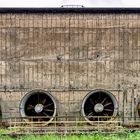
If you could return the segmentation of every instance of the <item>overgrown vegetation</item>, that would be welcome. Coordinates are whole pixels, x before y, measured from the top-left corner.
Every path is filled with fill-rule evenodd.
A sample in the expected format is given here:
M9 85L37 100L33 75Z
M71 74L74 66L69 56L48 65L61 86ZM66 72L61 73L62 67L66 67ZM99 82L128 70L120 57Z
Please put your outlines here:
M128 132L130 133L112 134L86 134L70 135L21 135L23 136L19 135L12 135L8 134L6 135L2 135L0 136L0 140L139 140L140 138L140 132L134 132L132 133Z

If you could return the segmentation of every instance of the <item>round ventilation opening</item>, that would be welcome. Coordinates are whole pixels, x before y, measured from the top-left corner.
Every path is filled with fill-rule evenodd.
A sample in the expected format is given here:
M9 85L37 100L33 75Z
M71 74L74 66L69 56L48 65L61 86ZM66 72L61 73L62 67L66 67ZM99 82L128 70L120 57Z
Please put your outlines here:
M107 91L103 90L96 90L91 92L84 98L84 99L82 103L82 115L84 116L85 120L87 120L90 124L94 124L94 121L107 121L111 119L111 117L113 117L117 115L118 103L116 99L113 94Z
M34 90L36 91L32 91L25 95L22 100L20 106L20 112L22 117L33 117L32 121L48 121L48 122L52 121L56 114L56 103L54 99L48 92L41 90Z
M138 102L137 107L139 118L140 116L140 102Z

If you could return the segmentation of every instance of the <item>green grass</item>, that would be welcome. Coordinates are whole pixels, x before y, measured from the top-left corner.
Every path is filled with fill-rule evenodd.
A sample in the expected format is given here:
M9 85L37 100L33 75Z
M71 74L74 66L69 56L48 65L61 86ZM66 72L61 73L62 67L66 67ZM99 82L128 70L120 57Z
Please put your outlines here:
M133 133L129 132L126 130L123 131L123 132L116 134L104 134L100 133L94 134L86 134L70 135L55 135L51 134L45 135L15 135L17 134L15 133L19 131L16 129L9 129L11 130L5 129L0 129L0 140L140 140L140 131L134 132ZM4 134L6 135L3 135Z
M22 136L18 136L11 138L13 137L6 135L8 136L0 136L0 140L140 140L140 132L135 132L133 133L117 134L90 134L84 135L86 134L76 135L30 135Z

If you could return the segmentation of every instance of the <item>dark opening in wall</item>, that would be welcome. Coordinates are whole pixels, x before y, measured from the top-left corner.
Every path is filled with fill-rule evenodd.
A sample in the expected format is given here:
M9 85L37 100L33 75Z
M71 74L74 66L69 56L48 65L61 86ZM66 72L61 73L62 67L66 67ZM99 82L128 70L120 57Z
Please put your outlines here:
M31 120L35 121L45 121L49 122L52 121L56 114L56 103L54 99L48 92L41 90L34 90L30 92L24 96L21 102L20 107L20 112L22 117L36 117Z
M140 116L140 101L137 105L137 107L139 118Z
M94 124L94 121L107 121L111 119L113 117L117 115L118 103L114 95L108 91L104 90L96 90L91 92L86 96L85 97L82 104L82 113L86 121L87 120L90 124Z

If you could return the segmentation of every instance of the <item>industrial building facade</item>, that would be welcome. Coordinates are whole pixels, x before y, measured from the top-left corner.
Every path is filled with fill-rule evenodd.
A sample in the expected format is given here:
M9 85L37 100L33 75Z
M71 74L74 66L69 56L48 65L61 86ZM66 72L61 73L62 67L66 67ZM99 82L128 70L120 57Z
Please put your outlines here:
M97 118L91 118L98 116L120 117L124 124L128 125L130 121L135 121L139 120L140 85L140 9L123 9L119 8L114 9L74 8L61 8L31 9L1 8L0 11L0 105L2 118L19 117L48 116L53 118L47 119L44 121L53 121L55 116L78 116L93 125ZM109 121L109 119L103 118L99 120ZM60 119L65 120L65 117L64 117Z

